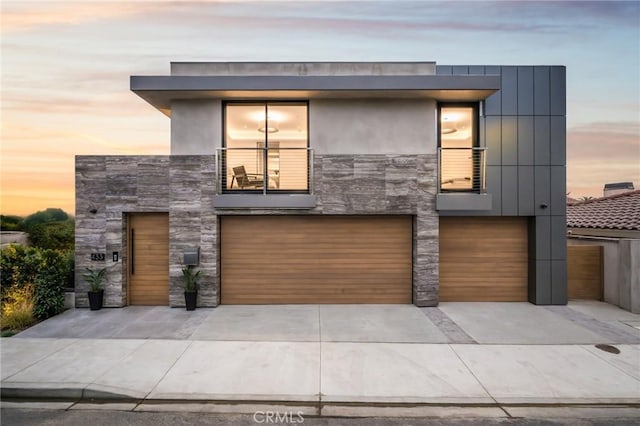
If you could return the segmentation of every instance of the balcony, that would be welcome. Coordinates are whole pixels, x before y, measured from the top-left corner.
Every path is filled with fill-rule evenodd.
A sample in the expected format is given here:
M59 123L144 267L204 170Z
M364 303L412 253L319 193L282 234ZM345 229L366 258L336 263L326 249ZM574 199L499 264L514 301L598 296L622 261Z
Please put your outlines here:
M287 147L282 143L274 147L220 148L216 151L217 188L214 204L216 208L315 208L316 199L312 192L313 184L313 151L309 148Z
M472 148L438 148L438 190L436 206L438 210L490 210L492 204L491 195L486 193L486 148L476 147Z

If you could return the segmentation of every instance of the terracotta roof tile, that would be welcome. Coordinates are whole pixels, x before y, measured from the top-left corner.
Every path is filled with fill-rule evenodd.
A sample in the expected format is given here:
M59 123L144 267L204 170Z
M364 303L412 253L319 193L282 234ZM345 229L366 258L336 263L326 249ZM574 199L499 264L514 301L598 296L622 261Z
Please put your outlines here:
M613 229L640 230L640 190L636 190L601 198L590 200L567 206L567 226L575 228L592 228Z

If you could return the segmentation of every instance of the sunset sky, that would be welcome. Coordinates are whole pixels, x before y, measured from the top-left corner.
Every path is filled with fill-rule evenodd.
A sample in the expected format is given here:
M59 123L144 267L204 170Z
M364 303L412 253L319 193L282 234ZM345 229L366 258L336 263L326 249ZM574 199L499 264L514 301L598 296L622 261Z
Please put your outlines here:
M435 61L439 64L567 65L568 190L572 197L601 196L604 182L632 181L640 188L640 2L437 2L433 1L251 2L86 1L72 2L2 1L1 55L1 214L25 214L55 206L74 214L74 155L79 154L169 154L170 120L129 90L129 75L168 75L170 61Z

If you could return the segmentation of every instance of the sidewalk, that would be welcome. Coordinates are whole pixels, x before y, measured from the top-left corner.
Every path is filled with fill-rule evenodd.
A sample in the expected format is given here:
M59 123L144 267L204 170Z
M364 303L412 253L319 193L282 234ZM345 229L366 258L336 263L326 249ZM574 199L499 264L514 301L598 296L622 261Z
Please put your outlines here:
M299 410L308 415L355 415L394 408L412 412L467 406L488 416L504 414L503 407L526 409L526 405L620 404L640 408L640 342L639 317L610 306L591 302L560 307L540 307L524 304L443 304L438 308L353 306L337 307L225 307L195 311L201 316L189 334L181 327L182 338L119 338L109 338L27 337L35 334L46 335L44 327L1 341L1 362L2 398L33 398L43 401L62 399L67 402L98 400L124 404L138 410L160 410L181 407L195 411L210 409L232 412L254 411L256 406ZM56 320L69 326L71 316L97 314L80 309ZM105 316L124 315L131 321L133 313L115 309L97 313ZM621 353L615 354L594 347L599 343L613 344ZM183 317L184 311L165 308L160 315ZM61 328L44 324L50 333L61 332ZM149 311L138 310L152 324ZM80 335L87 332L77 328L73 331ZM111 333L119 334L112 322ZM141 329L139 324L128 333Z

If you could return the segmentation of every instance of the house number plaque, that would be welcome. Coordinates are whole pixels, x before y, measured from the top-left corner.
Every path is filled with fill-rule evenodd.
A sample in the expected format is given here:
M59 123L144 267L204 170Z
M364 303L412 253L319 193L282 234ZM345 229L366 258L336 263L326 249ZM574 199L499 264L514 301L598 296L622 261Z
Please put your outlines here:
M105 253L91 253L91 261L105 261L106 257Z

